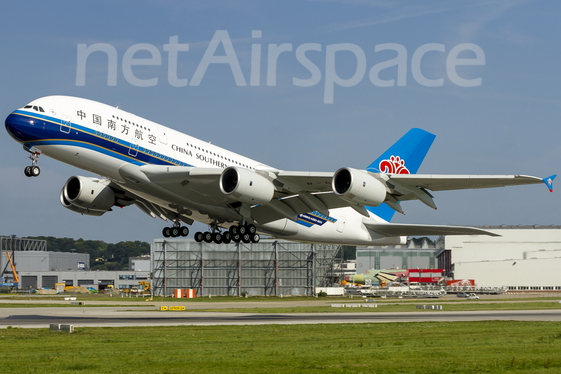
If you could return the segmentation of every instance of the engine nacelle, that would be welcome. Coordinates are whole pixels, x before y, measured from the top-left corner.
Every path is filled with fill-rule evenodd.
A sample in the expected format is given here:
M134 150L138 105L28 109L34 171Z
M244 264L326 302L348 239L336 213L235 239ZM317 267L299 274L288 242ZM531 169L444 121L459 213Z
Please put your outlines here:
M256 173L247 169L235 167L228 167L223 171L219 182L221 191L225 194L230 196L240 201L252 204L267 204L273 197L275 189L271 181Z
M60 197L61 204L68 209L81 214L96 216L100 216L111 209L115 202L116 197L114 191L107 185L111 182L107 180L78 176L74 176L68 179L61 192Z
M386 186L379 180L364 171L351 168L340 168L334 175L332 181L332 188L334 193L349 202L365 206L377 206L383 203L386 197Z

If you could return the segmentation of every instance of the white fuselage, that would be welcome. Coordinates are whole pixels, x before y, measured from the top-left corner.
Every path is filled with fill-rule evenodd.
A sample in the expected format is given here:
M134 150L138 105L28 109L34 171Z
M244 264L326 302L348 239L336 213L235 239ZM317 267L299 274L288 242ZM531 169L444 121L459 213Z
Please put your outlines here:
M222 148L108 105L85 99L63 96L50 96L35 100L24 108L14 111L11 115L26 119L25 129L14 126L8 130L24 147L38 149L42 153L57 160L105 177L127 190L144 199L167 209L177 203L168 197L139 189L123 179L122 168L126 165L161 165L224 169L233 166L261 172L278 172L279 170ZM259 230L283 239L327 243L374 245L403 243L405 237L394 237L384 238L373 233L363 224L363 220L384 221L370 212L370 217L365 217L349 207L330 209L328 219L311 222L294 221L284 218L264 226L258 225ZM212 215L197 206L192 206L192 219L208 224L213 220ZM196 202L197 196L186 191L186 198Z

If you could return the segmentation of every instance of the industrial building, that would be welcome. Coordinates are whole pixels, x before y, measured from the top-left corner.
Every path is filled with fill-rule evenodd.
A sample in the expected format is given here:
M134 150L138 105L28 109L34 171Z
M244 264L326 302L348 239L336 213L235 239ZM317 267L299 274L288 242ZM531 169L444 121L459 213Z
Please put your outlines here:
M454 279L473 279L478 286L489 287L505 287L513 291L561 291L561 285L561 226L553 225L549 226L487 226L481 227L502 235L498 237L478 236L445 236L444 241L444 246L437 251L438 267L445 270L445 275Z
M435 243L424 238L419 240L409 240L405 245L377 247L357 247L356 252L356 274L364 274L373 269L432 269L437 268L437 262L435 254L438 247L443 245L443 238Z
M313 295L316 287L330 287L338 284L352 269L344 269L340 246L268 240L255 244L234 243L228 244L199 243L183 239L157 239L152 243L150 261L146 257L131 258L129 271L89 271L90 260L88 254L49 252L44 241L11 237L0 237L0 269L5 282L10 282L11 272L6 253L13 253L20 280L19 289L52 288L55 283L64 283L68 286L89 286L99 289L111 286L117 289L128 289L139 285L139 281L151 280L153 294L171 296L175 289L195 289L198 296L229 295L233 296L254 295L280 296L285 295ZM374 269L443 269L445 277L481 287L500 287L515 291L561 291L561 226L489 226L481 227L497 233L500 237L478 236L439 236L434 242L426 239L411 239L406 245L394 247L357 247L356 273L365 274Z
M134 288L139 286L139 281L147 281L150 277L149 260L140 259L135 265L144 267L143 271L138 270L120 271L90 271L90 259L88 254L81 253L55 252L47 251L46 241L13 237L0 237L0 268L3 272L1 275L5 281L15 281L9 265L8 252L17 268L17 273L19 277L18 289L25 291L39 289L54 289L57 283L75 287L80 286L88 287L101 291L109 286L121 290Z
M10 253L16 263L19 276L18 290L54 289L56 283L76 287L87 287L101 291L108 287L121 290L138 287L140 281L151 281L154 295L172 296L175 289L194 289L199 296L222 295L266 295L271 296L294 295L314 295L315 288L336 285L341 273L333 269L340 268L339 246L322 245L268 240L263 240L256 244L233 243L229 245L209 243L198 243L192 240L170 239L158 239L153 242L150 259L143 257L129 259L130 271L90 271L89 254L52 252L47 251L45 241L11 237L2 237L0 243L3 247L0 266L7 269L5 279L11 275L6 253Z
M340 246L269 240L263 240L255 244L234 243L228 244L198 243L192 240L172 239L158 239L153 242L151 254L153 275L152 286L154 295L171 296L175 289L195 289L200 296L226 295L234 296L255 295L277 296L290 295L310 296L315 294L315 287L324 287L336 285L340 277L334 270L342 260L338 255Z
M503 226L482 226L481 228L497 233L498 237L468 235L455 235L438 237L434 242L416 239L408 241L406 245L391 247L357 247L357 255L356 262L357 274L365 274L374 269L382 270L399 269L443 269L445 278L461 281L466 285L476 285L481 288L499 288L514 291L561 291L561 274L558 270L561 266L561 226L556 225L544 226Z
M63 283L67 286L92 288L98 291L102 291L109 286L115 289L124 290L134 289L139 287L139 281L145 281L149 280L150 272L146 271L142 272L128 271L53 271L48 272L38 271L24 271L19 272L20 282L20 289L24 290L47 289L54 289L57 283L61 284Z
M138 257L130 257L129 260L129 270L136 271L150 271L151 269L151 263L149 254L144 256Z
M90 262L89 254L81 253L58 252L40 251L15 251L14 261L17 263L17 269L19 273L30 271L47 272L89 270ZM7 252L2 252L0 264L6 264L7 260Z

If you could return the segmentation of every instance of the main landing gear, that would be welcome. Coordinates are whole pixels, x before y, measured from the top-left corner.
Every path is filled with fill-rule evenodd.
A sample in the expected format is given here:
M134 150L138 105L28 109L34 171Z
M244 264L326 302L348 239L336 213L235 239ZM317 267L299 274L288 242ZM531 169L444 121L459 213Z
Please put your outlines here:
M258 243L260 240L260 236L257 232L255 225L250 224L248 225L232 225L229 230L222 233L213 229L213 231L201 232L197 232L194 237L196 242L201 242L221 244L221 243L228 244L233 241L237 243L241 242L248 243Z
M24 170L25 175L28 177L35 177L39 176L40 172L40 168L37 165L40 152L34 151L36 152L30 151L29 152L31 153L29 157L32 161L32 165L31 166L27 166Z
M170 227L165 227L162 231L163 236L167 238L170 237L177 237L181 236L184 237L188 236L189 232L189 229L185 226L181 226L180 223L176 223L174 226Z

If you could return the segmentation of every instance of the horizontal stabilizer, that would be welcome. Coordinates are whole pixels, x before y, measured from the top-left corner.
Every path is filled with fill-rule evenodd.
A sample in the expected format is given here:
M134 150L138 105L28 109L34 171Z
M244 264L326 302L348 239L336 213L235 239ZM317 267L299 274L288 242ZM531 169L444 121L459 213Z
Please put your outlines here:
M389 237L396 236L424 236L447 235L478 235L501 236L490 231L472 227L460 226L432 225L406 224L369 222L364 222L366 227L377 234Z

